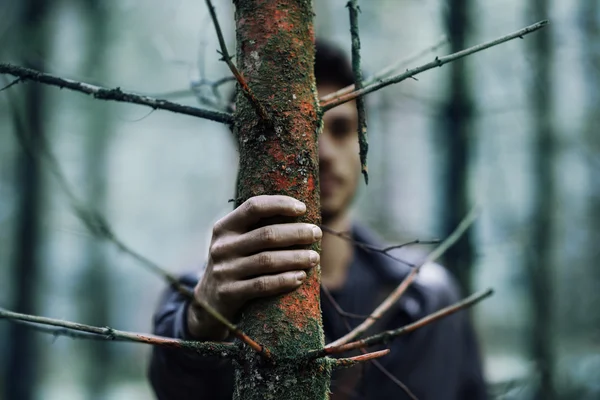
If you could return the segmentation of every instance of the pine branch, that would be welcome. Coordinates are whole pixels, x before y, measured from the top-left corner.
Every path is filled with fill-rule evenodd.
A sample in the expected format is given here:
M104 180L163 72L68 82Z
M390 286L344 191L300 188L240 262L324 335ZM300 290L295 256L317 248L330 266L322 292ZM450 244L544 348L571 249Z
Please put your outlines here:
M268 121L269 119L268 114L265 108L255 95L242 75L232 61L232 58L229 54L227 48L214 7L211 0L205 0L210 13L216 32L220 46L220 53L222 57L222 61L225 61L241 88L244 94L256 110L258 114L263 121Z
M142 105L150 107L155 110L159 109L197 117L226 124L233 124L233 118L230 114L217 111L207 110L175 103L167 100L154 98L123 91L119 87L111 89L86 83L60 77L27 68L5 63L0 63L0 74L8 74L19 78L7 87L20 82L31 81L67 89L90 95L97 99L128 103Z
M346 4L349 10L350 24L350 28L352 43L352 66L354 77L356 90L360 91L363 87L363 82L360 51L360 40L358 20L358 16L359 8L357 4L357 0L351 0ZM364 177L366 185L368 182L367 155L368 151L367 128L364 97L356 97L356 104L358 120L358 129L359 155L361 163L361 171Z
M448 38L443 34L433 45L410 55L410 56L401 59L377 72L372 76L364 80L361 87L364 87L370 85L382 79L386 78L394 72L407 67L429 53L433 52L437 50L448 43ZM320 104L330 100L351 92L355 89L355 85L353 84L345 87L335 92L329 94L320 98Z
M321 103L321 110L324 112L339 105L355 99L361 97L390 85L395 84L415 76L426 71L457 60L481 51L498 45L516 38L523 38L523 36L536 31L544 27L549 23L546 19L537 23L515 32L507 35L469 48L443 57L437 57L432 61L416 68L410 69L403 73L377 82L361 89L357 90Z
M16 313L0 307L0 319L23 321L48 326L58 327L73 331L91 334L108 341L115 341L113 340L142 343L159 346L182 349L193 351L200 355L207 356L215 356L223 358L232 358L237 356L238 350L233 344L229 343L187 341L147 334L123 331L118 330L108 327L99 327L73 322L32 315ZM81 335L77 338L84 338Z
M419 271L424 265L433 262L441 256L452 246L458 241L474 221L478 213L476 208L473 208L454 231L435 249L426 257L424 261L414 268L400 284L375 310L370 317L343 337L327 345L326 348L336 347L347 343L363 334L368 329L372 326L375 321L387 312L392 305L397 301L408 288L416 278Z

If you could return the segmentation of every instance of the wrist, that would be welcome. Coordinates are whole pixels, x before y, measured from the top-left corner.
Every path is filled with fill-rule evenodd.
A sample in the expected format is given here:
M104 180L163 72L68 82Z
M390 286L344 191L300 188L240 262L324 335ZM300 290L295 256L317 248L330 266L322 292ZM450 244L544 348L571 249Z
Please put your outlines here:
M228 329L203 309L195 305L188 303L186 312L187 332L188 335L195 340L204 341L223 341L228 335Z

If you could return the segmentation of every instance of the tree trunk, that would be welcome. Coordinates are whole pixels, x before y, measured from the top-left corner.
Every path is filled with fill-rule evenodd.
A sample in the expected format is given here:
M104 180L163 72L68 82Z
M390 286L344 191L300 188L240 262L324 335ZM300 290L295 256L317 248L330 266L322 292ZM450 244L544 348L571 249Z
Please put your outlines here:
M14 308L18 312L36 314L36 303L35 288L38 280L40 267L38 254L41 236L40 227L42 176L40 166L40 159L22 149L17 160L17 168L20 197L16 228L14 269L13 282L15 291ZM36 360L40 360L34 331L21 325L14 324L9 327L8 342L8 371L4 392L7 399L29 400L34 398L37 378ZM49 3L41 0L29 0L24 2L20 11L21 31L21 42L28 45L24 63L27 67L43 70L48 50L48 37L46 27ZM14 105L14 129L19 130L18 134L30 143L33 149L44 136L44 110L46 102L45 87L35 84L29 84L25 86L24 100Z
M105 102L94 102L87 115L86 139L84 145L85 161L84 168L87 185L85 189L86 205L104 215L106 199L106 152L110 135L110 104ZM111 302L109 276L103 242L94 237L90 237L85 244L85 270L81 279L83 296L80 302L81 319L97 326L110 326L110 308ZM103 82L107 80L106 72L109 61L106 50L109 30L109 6L98 0L88 0L82 3L87 32L86 41L87 54L82 73L97 82ZM105 398L106 388L114 362L113 347L109 343L100 341L86 342L83 356L86 360L84 374L84 380L87 391L87 398L93 400Z
M583 330L591 332L600 325L600 314L586 312L600 303L600 294L597 289L600 284L600 271L597 267L598 251L598 244L600 240L600 179L598 172L600 165L600 120L600 47L598 39L600 35L600 6L597 1L581 0L580 5L580 23L584 35L583 48L584 57L583 61L586 86L586 99L584 133L584 145L588 153L586 158L588 162L589 192L586 216L588 223L587 255L588 259L583 272L583 285L587 289L582 296L574 299L575 307L580 308L579 322L584 321ZM587 298L587 304L582 306L581 301Z
M470 205L468 187L470 132L473 110L467 67L468 58L450 64L450 86L447 101L443 111L444 137L444 144L446 164L445 168L447 175L444 181L444 194L446 213L444 221L444 236L451 233L469 211ZM466 233L446 254L445 263L450 270L454 273L464 293L470 293L472 288L471 280L473 259L473 252L470 233ZM470 0L451 0L448 7L448 14L446 18L446 25L452 53L465 49L470 24L469 15L471 4Z
M301 221L320 225L317 140L321 125L314 74L314 41L312 0L282 0L278 1L234 0L236 6L237 64L243 76L269 114L266 121L260 118L249 100L242 93L238 93L234 131L239 143L240 161L237 189L236 207L252 196L268 194L288 195L307 203L307 212ZM299 356L308 350L321 348L324 344L320 304L320 269L310 271L304 284L293 293L253 302L245 308L240 326L248 335L269 348L273 354L273 362L265 361L249 350L236 366L234 399L240 399L319 400L328 398L331 366L324 359L308 362L299 361Z
M535 363L535 369L539 374L539 388L536 395L537 399L551 400L556 398L553 379L555 360L553 341L553 311L555 307L553 303L553 260L552 256L554 224L553 208L555 204L556 192L553 172L556 150L556 142L552 119L552 91L553 83L551 71L552 60L551 47L551 37L548 33L533 35L529 42L532 59L531 64L536 67L531 82L530 94L534 140L533 157L533 176L534 180L531 246L528 252L527 268L531 294L531 331L529 340L532 357ZM532 6L532 18L546 18L549 14L549 0L534 0Z

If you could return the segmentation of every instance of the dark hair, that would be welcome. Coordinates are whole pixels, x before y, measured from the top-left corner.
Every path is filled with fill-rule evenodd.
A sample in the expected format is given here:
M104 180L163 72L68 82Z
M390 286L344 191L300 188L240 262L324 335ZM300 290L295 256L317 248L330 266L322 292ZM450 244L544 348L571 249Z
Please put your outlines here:
M341 88L354 84L354 78L352 68L347 54L338 46L326 40L317 38L316 43L315 66L314 72L317 84L332 84Z
M324 39L316 38L315 64L314 71L317 84L331 84L342 88L354 84L354 77L351 65L347 54L338 46ZM235 103L235 90L233 90L229 97L229 111L232 111Z

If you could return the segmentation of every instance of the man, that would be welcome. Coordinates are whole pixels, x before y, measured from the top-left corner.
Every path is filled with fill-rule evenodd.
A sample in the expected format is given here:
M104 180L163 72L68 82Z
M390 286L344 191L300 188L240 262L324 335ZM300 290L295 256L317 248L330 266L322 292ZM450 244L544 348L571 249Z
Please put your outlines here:
M322 283L345 312L368 315L409 272L409 267L375 252L368 252L339 237L323 233L317 226L303 223L275 224L252 230L261 219L279 215L300 216L305 212L305 204L287 196L259 196L250 199L215 224L207 264L200 276L186 276L181 282L194 288L195 297L210 304L228 319L235 321L245 303L254 298L279 294L296 289L306 277L305 271L320 264ZM421 400L475 400L487 398L475 338L464 313L459 313L416 331L393 342L390 353L379 362ZM352 223L349 208L361 177L357 135L357 115L354 103L346 103L324 114L324 128L319 138L320 187L323 224L339 232L351 232L353 240L375 245L380 243L366 228ZM231 399L233 387L233 369L230 361L204 358L178 351L155 347L153 351L149 374L152 385L159 399ZM452 279L442 267L432 264L424 267L416 281L398 303L369 332L377 332L402 326L457 301L460 296ZM227 330L203 311L192 306L177 292L169 290L164 297L155 316L155 334L190 340L220 341L228 338ZM369 364L335 373L332 380L332 399L400 399L409 398L397 384L379 369ZM319 95L323 96L353 83L353 74L345 54L332 45L317 41L315 71ZM361 320L347 320L335 310L333 303L322 296L322 308L326 340L331 341L348 332L348 323L354 328ZM296 245L306 245L322 239L322 256L310 250L289 250ZM417 263L423 256L406 249L398 252L403 259Z

